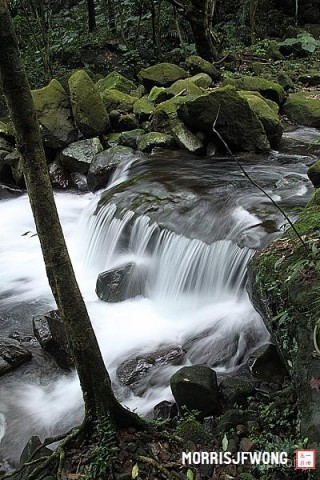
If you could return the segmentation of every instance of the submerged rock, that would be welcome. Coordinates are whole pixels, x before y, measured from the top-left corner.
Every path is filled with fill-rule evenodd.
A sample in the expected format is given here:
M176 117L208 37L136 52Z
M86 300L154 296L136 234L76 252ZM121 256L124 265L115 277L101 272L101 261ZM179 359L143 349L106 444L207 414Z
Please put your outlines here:
M176 402L180 410L184 407L189 411L195 410L199 412L201 417L205 417L217 413L220 407L220 403L219 392L216 373L210 367L203 365L192 365L194 366L183 367L174 374L170 380L170 386Z
M142 268L133 263L129 263L120 267L114 268L99 274L96 284L96 293L99 299L108 302L120 302L143 294L145 286L146 279L143 266Z
M1 376L14 369L32 358L31 352L17 341L11 338L1 337L0 338L0 376Z
M49 174L52 186L56 188L58 188L65 189L69 187L73 184L70 173L61 165L59 161L55 160L55 161L49 164L48 167Z

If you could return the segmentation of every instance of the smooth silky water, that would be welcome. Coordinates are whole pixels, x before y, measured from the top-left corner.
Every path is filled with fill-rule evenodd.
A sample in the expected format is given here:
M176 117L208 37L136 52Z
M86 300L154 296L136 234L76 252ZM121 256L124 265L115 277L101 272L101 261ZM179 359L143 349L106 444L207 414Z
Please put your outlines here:
M124 164L115 173L106 191L95 194L85 193L59 192L55 195L59 213L78 280L89 311L104 359L119 398L125 405L143 415L149 415L155 405L162 400L170 400L169 378L180 366L204 363L214 368L220 376L236 371L246 360L252 351L269 341L269 335L260 317L250 304L245 288L247 263L256 249L267 244L285 228L285 221L271 203L245 179L231 159L202 159L168 153ZM14 461L30 436L36 434L43 438L63 431L80 422L83 414L83 404L79 382L75 373L63 374L39 348L33 346L34 360L0 379L0 455ZM47 282L41 253L27 197L23 194L1 200L0 237L0 314L3 336L15 330L32 331L32 315L43 313L55 307ZM290 150L283 153L273 152L268 156L243 156L242 161L248 172L295 218L293 207L304 205L313 191L306 175L307 165L314 161L313 155L293 155ZM151 369L140 382L138 397L127 387L121 386L116 376L116 370L120 363L135 354L150 353L165 345L181 346L188 352L180 365L168 365ZM94 292L98 273L133 261L136 266L132 283L143 282L143 295L118 303L107 303L99 300Z

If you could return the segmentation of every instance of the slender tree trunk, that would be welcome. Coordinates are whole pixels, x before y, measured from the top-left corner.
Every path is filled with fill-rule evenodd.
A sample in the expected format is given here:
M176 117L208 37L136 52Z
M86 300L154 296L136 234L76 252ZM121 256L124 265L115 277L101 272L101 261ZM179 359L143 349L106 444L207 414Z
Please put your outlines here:
M17 146L22 155L22 161L26 184L44 259L48 279L61 316L64 322L70 348L79 376L85 404L85 416L86 426L92 426L92 422L109 415L116 426L142 425L143 421L120 405L114 396L111 385L87 311L76 280L65 242L56 207L50 182L41 136L30 89L19 51L8 8L7 0L0 0L0 78L12 120L15 126Z
M95 30L96 28L96 24L95 9L94 0L87 0L88 21L88 31L91 32Z

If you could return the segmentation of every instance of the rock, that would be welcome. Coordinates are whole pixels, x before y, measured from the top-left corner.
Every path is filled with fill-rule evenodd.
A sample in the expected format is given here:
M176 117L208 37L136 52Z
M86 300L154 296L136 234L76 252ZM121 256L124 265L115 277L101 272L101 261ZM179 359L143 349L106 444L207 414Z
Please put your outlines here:
M40 447L42 443L39 438L38 436L32 436L27 443L24 448L21 454L19 464L20 466L25 463L29 461L31 456L35 451L38 447ZM53 451L46 447L42 447L35 455L33 458L33 460L44 457L44 456L51 455L52 452ZM31 469L30 474L32 471Z
M172 84L169 89L175 95L181 94L182 95L189 95L198 96L203 94L203 92L192 80L188 78L188 79L179 80Z
M315 188L319 188L320 186L320 160L318 160L308 169L307 173L310 180L313 184Z
M14 369L32 358L32 355L30 351L19 343L18 341L11 338L7 338L2 336L0 338L0 376L1 376Z
M59 188L64 189L68 188L73 184L70 173L66 171L66 169L61 165L59 161L55 160L55 161L49 164L48 167L49 174L52 186L56 188Z
M263 381L268 382L278 382L282 384L285 378L289 376L288 370L285 366L283 361L280 356L275 345L271 344L267 344L259 348L251 354L249 358L247 363L253 375L257 378Z
M177 416L178 412L176 403L167 401L163 401L153 407L153 418L156 420L169 420Z
M177 119L171 123L171 131L178 145L189 153L197 155L201 155L205 153L205 147L202 141L186 127L184 123L181 120Z
M135 149L137 148L137 143L141 136L145 134L145 131L142 129L135 129L129 131L121 132L120 136L119 137L119 142L121 145Z
M251 109L248 102L238 94L234 87L226 86L225 87L217 88L208 93L193 99L188 99L179 106L177 110L178 116L188 127L206 132L211 140L216 140L216 136L213 133L212 127L215 121L216 129L231 149L246 151L265 151L270 147L262 124L255 113Z
M133 106L133 113L136 115L140 122L141 122L149 120L154 110L154 106L153 105L148 99L148 97L142 97L142 98L136 101Z
M75 172L70 174L72 175L71 176L72 182L77 189L82 192L84 192L88 191L87 180L86 176L84 174Z
M212 86L212 78L208 75L205 73L199 73L189 78L188 80L195 84L198 87L206 89Z
M249 418L248 412L244 410L236 409L230 409L225 412L219 419L217 422L216 430L219 434L223 434L231 430L235 429L237 424L245 424Z
M58 156L57 159L69 172L86 173L88 172L91 163L94 158L103 148L100 142L99 138L92 138L90 139L82 140L75 142L71 144L67 147L62 150Z
M185 97L179 96L180 97L175 97L168 100L157 105L155 109L152 117L152 121L153 127L155 131L159 131L167 133L171 133L171 122L177 119L177 111L180 105L185 103L189 97Z
M290 121L297 124L316 128L320 128L320 92L312 91L314 92L301 92L290 94L284 106L284 114L288 117Z
M133 113L127 113L120 115L115 129L121 132L123 131L134 130L138 128L139 128L139 123L136 117Z
M57 311L53 310L43 315L37 315L33 317L33 331L43 350L50 354L56 361L60 368L67 370L71 369L73 367L73 363L69 351L64 325Z
M177 65L168 63L161 63L141 70L138 75L139 80L141 81L146 88L150 89L154 86L161 86L165 87L170 85L176 81L188 77L188 73Z
M27 343L32 344L37 343L36 338L32 334L22 331L13 331L7 336L10 338L16 340L20 343Z
M109 148L116 146L120 144L120 140L122 133L128 133L126 132L115 132L117 133L112 133L108 135L105 139L104 144ZM131 131L127 132L130 133L130 132Z
M99 274L96 284L96 293L100 300L114 303L123 301L143 294L145 285L145 277L143 268L139 268L135 263L129 263L120 267L111 269Z
M285 93L283 87L277 83L260 77L245 76L238 79L228 78L223 81L223 85L232 85L238 90L258 91L262 96L275 102L280 105L282 105L285 99Z
M188 411L196 410L199 411L201 416L204 417L217 413L220 407L219 393L216 374L210 367L203 365L194 365L192 366L184 367L179 370L171 377L170 382L171 390L179 409L185 406Z
M14 180L16 185L23 188L25 187L24 170L23 172L22 161L20 157L19 160L11 166L11 168L12 176Z
M101 97L106 108L107 112L111 112L113 110L118 110L121 112L132 112L134 103L137 101L137 97L132 96L114 89L106 89L101 92Z
M121 363L117 369L117 376L122 384L129 386L136 394L139 394L139 384L153 368L168 365L174 365L181 364L185 355L185 351L179 346L169 346L163 347L153 352L147 352L143 354L133 355L128 359Z
M87 73L83 70L78 70L69 77L69 85L72 111L75 123L82 134L86 137L92 137L97 136L107 131L110 127L110 123L107 111L99 93L98 93L93 82Z
M282 86L285 91L292 90L294 90L295 86L293 81L291 77L286 73L284 72L280 72L277 77L277 83L278 83Z
M201 73L205 73L210 76L212 80L217 81L220 79L221 75L220 73L213 64L206 60L205 60L199 56L194 55L190 55L192 56L187 57L185 61L187 67L193 75L194 74Z
M231 376L233 377L227 377L222 380L219 386L223 400L223 405L226 405L230 407L234 407L235 405L239 405L246 404L249 397L253 396L255 391L256 381L243 377Z
M149 132L140 137L137 143L137 148L143 152L151 152L155 147L164 148L174 148L176 145L173 137L165 133L153 132Z
M158 87L154 86L151 90L147 98L152 103L156 105L160 103L164 102L170 99L174 96L173 92L166 88L162 87Z
M245 437L241 439L240 444L240 451L247 452L253 451L256 446L254 442L250 439L246 437Z
M10 120L6 121L5 122L3 118L1 121L0 119L0 134L5 138L10 141L13 141L15 136L15 131L12 123Z
M97 89L100 93L107 89L114 89L119 91L130 95L134 95L137 88L133 81L129 80L118 72L114 71L105 77L99 80L96 84Z
M261 122L263 126L270 144L271 148L276 148L279 144L282 136L283 130L278 114L270 107L263 97L255 94L251 94L251 92L239 91L239 95L247 100L251 108L255 113Z
M298 78L298 82L310 87L316 86L320 86L320 73L317 71L312 71L301 74Z
M47 86L37 90L32 90L32 95L39 122L44 144L47 147L55 149L63 148L73 142L77 139L78 133L72 120L71 106L69 98L62 86L57 80L52 80Z

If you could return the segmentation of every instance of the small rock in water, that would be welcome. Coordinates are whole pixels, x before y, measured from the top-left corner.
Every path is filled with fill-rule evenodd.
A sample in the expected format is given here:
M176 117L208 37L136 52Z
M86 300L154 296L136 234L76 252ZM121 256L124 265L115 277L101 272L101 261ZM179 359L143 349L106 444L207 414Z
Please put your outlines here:
M30 351L23 346L16 340L9 338L4 337L0 337L0 376L16 368L25 362L31 359L32 355Z

